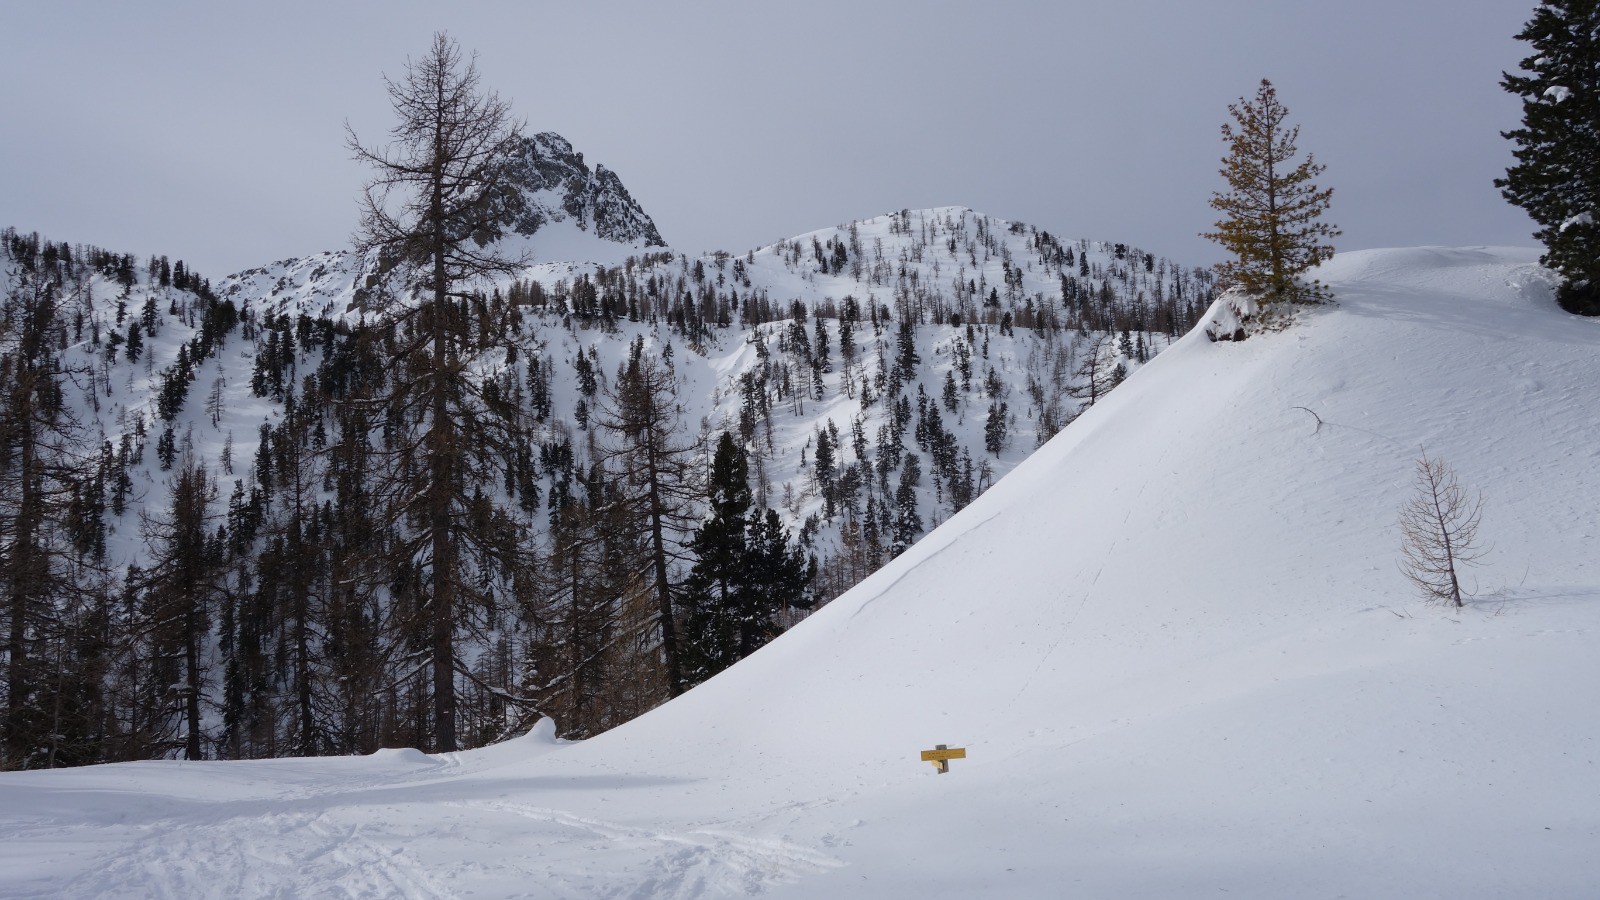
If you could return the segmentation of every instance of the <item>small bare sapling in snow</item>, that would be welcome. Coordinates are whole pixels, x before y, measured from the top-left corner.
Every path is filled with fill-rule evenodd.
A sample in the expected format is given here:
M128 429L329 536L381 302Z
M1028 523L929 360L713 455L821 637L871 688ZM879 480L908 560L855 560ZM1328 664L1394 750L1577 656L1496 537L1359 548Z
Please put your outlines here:
M1416 461L1412 495L1401 508L1400 521L1403 537L1401 570L1426 599L1452 603L1456 608L1463 605L1458 566L1474 564L1485 552L1476 541L1482 506L1482 494L1471 495L1461 486L1453 469L1441 460L1429 458L1425 452Z

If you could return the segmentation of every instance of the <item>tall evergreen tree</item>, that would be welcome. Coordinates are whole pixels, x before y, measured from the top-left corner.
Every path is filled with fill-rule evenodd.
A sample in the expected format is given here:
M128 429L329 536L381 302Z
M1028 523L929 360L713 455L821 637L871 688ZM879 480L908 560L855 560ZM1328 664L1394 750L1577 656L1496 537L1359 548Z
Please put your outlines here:
M674 593L681 565L687 556L683 544L693 527L691 513L698 495L693 459L701 443L682 434L678 417L677 382L672 372L645 355L642 336L630 347L629 358L605 395L600 424L610 435L613 443L606 453L607 473L618 481L634 532L641 537L644 556L638 571L654 604L654 616L668 697L676 696L685 690Z
M52 656L59 661L71 636L69 611L82 605L91 589L89 559L100 541L75 542L74 534L101 527L101 511L83 504L89 492L101 497L81 450L81 431L65 399L69 376L81 375L66 364L57 349L66 345L68 329L61 288L54 273L26 258L13 289L0 299L0 615L5 619L0 654L4 661L4 717L0 724L0 769L56 765L56 749L62 730L58 720L64 682L50 677Z
M687 685L697 684L754 652L780 633L790 610L810 608L806 588L817 567L792 540L774 510L754 514L745 452L726 431L718 441L709 479L710 516L699 527L689 545L697 557L682 590L684 613L684 672Z
M1216 231L1201 235L1227 249L1235 258L1216 266L1220 275L1252 294L1271 300L1315 300L1320 292L1300 281L1299 275L1334 255L1330 241L1341 234L1338 228L1321 220L1329 206L1332 188L1318 188L1312 181L1326 169L1309 154L1295 165L1299 127L1286 124L1288 110L1280 102L1270 81L1263 79L1253 99L1228 105L1234 122L1222 125L1222 136L1229 149L1221 170L1229 188L1213 195L1210 205L1224 216L1215 223Z
M371 489L376 480L371 470L384 462L372 450L371 410L351 402L335 407L338 431L327 455L327 476L332 482L334 496L327 513L327 595L325 648L330 714L328 734L334 753L371 752L380 746L393 745L394 715L385 709L386 698L394 697L393 684L386 676L382 662L389 648L379 598L388 563L372 549L383 544L389 535L377 497ZM367 342L352 340L343 348L357 360L353 367L375 376L379 366Z
M1004 449L1007 442L1009 410L1005 402L996 400L992 402L986 418L984 427L985 441L985 450L998 457Z
M635 652L653 620L646 617L636 624L622 598L640 598L638 562L644 555L642 541L615 480L597 463L577 476L575 488L561 477L552 491L546 602L538 617L542 627L535 650L537 674L531 679L541 700L541 709L555 718L565 736L579 738L590 737L645 711L659 701L659 694L638 675L655 667L639 663L643 655Z
M0 300L0 598L3 717L0 721L0 768L40 767L98 761L100 683L96 677L104 656L104 571L98 561L104 554L104 486L120 470L108 447L96 459L67 401L66 386L91 372L71 365L62 351L70 337L69 319L83 316L83 297L70 290L46 242L46 254L27 247L8 248L15 282Z
M815 600L806 591L817 573L817 559L808 556L783 525L776 510L768 508L760 515L752 518L748 528L748 559L747 576L750 594L741 621L738 655L742 659L766 644L791 623L789 617L792 611L810 609Z
M290 726L288 736L295 755L313 755L330 750L333 742L322 726L318 700L326 679L323 662L326 657L318 637L327 634L326 606L333 587L326 577L328 566L313 468L312 425L317 415L307 398L290 390L286 392L283 417L271 433L270 442L278 484L275 508L264 523L265 542L258 556L261 572L257 605L272 625L273 643L286 647L288 672L273 671L273 680L291 685L293 714L283 716Z
M900 480L894 495L895 516L892 528L891 556L898 556L911 546L922 532L923 524L918 510L917 489L921 483L920 457L914 453L908 453L905 458Z
M431 688L431 719L424 730L433 752L458 749L458 675L471 679L456 651L458 632L493 616L493 606L507 601L507 584L525 588L530 550L514 512L481 493L526 439L520 413L468 371L473 361L495 335L507 335L509 328L482 326L486 310L471 301L487 276L516 272L526 258L506 255L490 239L501 234L501 203L508 175L497 164L519 138L519 127L497 95L480 90L477 68L450 38L440 32L423 58L409 62L403 78L385 83L399 121L391 130L392 146L372 149L350 132L349 145L356 158L377 170L366 190L357 247L376 270L367 301L385 327L373 331L397 336L386 354L392 364L381 395L369 399L403 426L384 487L388 517L407 529L397 544L400 561L420 575L417 614L424 617Z
M173 478L170 508L164 516L146 516L143 527L152 562L149 568L130 582L142 599L149 630L148 660L156 675L149 683L158 693L150 698L159 711L156 717L162 735L169 736L169 750L181 749L186 760L206 757L203 717L207 706L208 641L214 617L228 588L222 564L222 545L213 529L215 517L210 508L216 496L216 487L205 468L186 456Z
M685 681L695 685L736 661L740 637L740 611L747 588L748 547L746 531L753 500L749 486L746 454L730 434L724 431L718 442L712 463L708 487L710 515L696 531L688 546L696 558L683 586Z
M1508 201L1524 209L1539 226L1534 235L1547 249L1541 260L1564 277L1557 297L1565 309L1583 315L1600 315L1600 176L1600 32L1600 4L1594 0L1544 0L1516 38L1529 43L1533 52L1519 64L1523 74L1503 74L1502 87L1522 99L1523 125L1502 135L1515 143L1516 163L1495 183Z

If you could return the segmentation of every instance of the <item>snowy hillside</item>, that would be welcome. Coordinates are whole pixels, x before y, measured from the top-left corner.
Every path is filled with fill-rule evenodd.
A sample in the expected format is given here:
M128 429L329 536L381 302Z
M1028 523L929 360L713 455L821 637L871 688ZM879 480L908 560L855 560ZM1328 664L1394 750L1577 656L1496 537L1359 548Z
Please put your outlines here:
M434 756L394 750L363 758L227 763L146 763L0 775L0 894L27 896L783 896L803 897L1582 896L1592 893L1600 816L1600 700L1582 687L1599 679L1600 575L1594 549L1600 478L1592 402L1600 388L1596 323L1560 313L1533 251L1429 248L1341 254L1319 272L1340 302L1303 312L1292 327L1232 345L1191 335L1160 355L923 541L761 651L675 701L588 742L558 744L547 721L533 735L480 751ZM1484 493L1488 554L1470 577L1478 596L1461 612L1419 604L1398 571L1397 511L1421 447ZM942 777L916 755L939 742L968 750Z
M584 225L550 203L536 233L503 239L535 260L517 282L500 285L527 311L514 338L545 387L538 443L569 448L579 471L590 460L582 433L600 401L577 374L582 353L602 389L638 338L673 361L684 428L706 434L739 429L763 451L757 487L762 504L776 507L827 562L841 556L841 526L861 526L881 448L902 443L924 459L915 490L918 526L903 536L907 544L1003 476L1088 404L1085 380L1110 383L1160 351L1210 303L1212 277L1126 245L1082 240L1062 243L1045 231L959 208L905 211L813 232L735 256L690 257L595 235L606 217ZM217 280L214 293L244 318L242 331L221 335L165 415L159 396L183 349L199 334L203 302L136 266L126 290L109 273L91 277L77 289L88 301L88 322L120 339L133 319L149 324L150 350L135 358L82 333L70 354L99 368L100 399L77 404L83 420L120 450L129 481L127 505L110 520L111 560L119 566L145 561L137 540L142 509L166 503L167 466L144 450L170 428L173 442L217 472L223 497L236 480L249 495L263 426L277 426L297 376L325 370L338 328L359 329L371 316L356 299L364 264L347 250L280 261ZM830 508L816 477L815 443L826 430L850 491ZM534 187L576 165L564 140L541 134L570 153L529 169ZM901 479L904 454L897 452L878 475L891 492ZM825 570L830 596L862 577ZM909 396L898 422L885 381ZM1075 370L1096 355L1103 363L1092 379ZM923 432L928 419L936 420L944 449ZM986 430L997 412L1005 425L993 442ZM885 551L892 541L886 507L880 527ZM547 495L559 475L546 470L538 484ZM634 209L610 227L614 232L643 214ZM916 361L897 367L907 338ZM568 171L578 193L587 182ZM487 372L515 370L490 361Z
M689 257L649 246L654 231L609 172L591 175L566 143L546 134L520 160L517 232L499 238L535 261L513 277L480 284L449 307L453 354L462 361L453 415L395 396L434 373L430 355L411 355L416 298L376 298L364 261L345 251L282 261L212 282L163 256L147 260L5 231L4 316L39 326L0 348L46 390L10 396L13 405L44 397L52 462L27 478L28 496L0 516L47 525L30 531L29 552L57 561L48 577L27 582L9 617L35 647L7 667L9 720L0 768L35 768L180 756L193 759L356 754L396 744L441 749L492 744L552 714L563 737L589 737L636 716L748 653L866 577L978 496L1187 329L1211 302L1213 277L1125 244L1060 239L1044 229L959 208L902 211L817 231L743 253ZM415 546L424 519L416 506L418 429L445 420L487 430L450 443L474 448L471 473L432 482L451 485L460 541L492 540L504 568L471 576L476 601L456 605L426 652L416 646L427 610ZM708 515L704 478L723 433L748 465L751 537L792 572L781 595L762 589L733 647L724 638L728 595L690 592L696 564L714 553L690 545ZM639 365L663 375L657 425L675 451L648 464L672 496L664 505L643 495L619 410ZM458 717L460 740L436 737L432 722ZM433 709L429 696L461 700L460 717ZM420 652L450 663L419 680ZM679 660L708 653L681 679Z
M781 506L788 524L799 530L811 514L827 513L807 534L822 530L836 553L839 524L825 508L812 468L816 435L831 422L836 450L841 430L858 455L839 464L872 462L863 452L880 444L894 409L881 400L899 348L898 323L913 323L909 339L917 361L898 374L917 407L919 451L932 450L920 430L922 396L934 405L971 495L990 485L1093 400L1076 395L1086 377L1074 371L1088 356L1103 354L1101 381L1138 367L1187 329L1212 298L1212 275L1124 244L1056 238L1047 231L956 207L895 212L809 233L737 255L719 253L697 258L634 244L604 240L562 219L545 223L532 239L508 238L514 249L530 246L534 262L516 282L499 286L528 312L519 340L529 356L547 366L553 414L545 439L562 439L580 397L573 369L580 351L590 353L601 381L614 371L634 339L643 336L653 348L688 345L675 359L685 422L713 431L739 428L742 407L759 406L765 413L764 444L775 465L761 470L763 505ZM363 264L349 252L330 252L251 269L218 282L218 294L257 316L324 319L357 328L369 315L356 298ZM919 487L920 507L934 524L965 503L946 496L943 470ZM986 446L987 417L997 404L1005 404L1005 434L997 451ZM850 503L850 518L861 515L865 500ZM949 396L947 378L959 383L959 394Z

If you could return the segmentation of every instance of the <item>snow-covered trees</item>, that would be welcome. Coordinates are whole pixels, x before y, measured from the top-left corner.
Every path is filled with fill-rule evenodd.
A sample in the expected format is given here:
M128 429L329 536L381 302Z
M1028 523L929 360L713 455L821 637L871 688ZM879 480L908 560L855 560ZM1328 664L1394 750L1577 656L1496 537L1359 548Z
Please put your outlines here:
M1228 190L1214 194L1209 204L1223 216L1204 237L1222 245L1236 258L1216 266L1223 279L1267 300L1315 300L1317 291L1299 280L1301 273L1333 256L1330 240L1342 232L1322 219L1329 206L1332 188L1318 188L1312 181L1326 169L1309 154L1295 165L1299 127L1286 124L1288 109L1281 104L1270 81L1263 79L1253 99L1228 105L1234 123L1225 123L1220 131L1229 149L1221 170Z
M1502 86L1523 101L1523 126L1502 135L1514 142L1517 162L1495 184L1510 202L1523 208L1540 227L1534 234L1547 248L1542 261L1562 274L1564 281L1558 296L1564 309L1584 315L1600 315L1600 192L1600 69L1595 62L1600 50L1600 5L1592 0L1544 0L1517 38L1530 44L1533 52L1519 64L1524 74L1504 74Z
M1458 566L1474 563L1484 553L1477 540L1482 504L1482 497L1471 495L1461 486L1453 469L1440 459L1428 457L1425 452L1416 462L1412 495L1401 508L1400 521L1403 537L1401 570L1425 598L1450 603L1457 607L1463 606Z
M991 402L984 425L985 445L986 451L998 457L1006 446L1008 435L1008 420L1009 410L1007 404L1003 401L996 400Z

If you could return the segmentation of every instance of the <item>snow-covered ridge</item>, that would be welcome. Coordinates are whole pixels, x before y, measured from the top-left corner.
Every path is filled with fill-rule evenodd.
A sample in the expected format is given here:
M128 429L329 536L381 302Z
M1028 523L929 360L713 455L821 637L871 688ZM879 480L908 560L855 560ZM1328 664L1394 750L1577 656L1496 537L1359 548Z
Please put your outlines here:
M1020 319L1025 311L1061 310L1066 304L1136 304L1151 310L1171 301L1195 305L1212 287L1211 273L1192 269L1125 243L1071 239L960 206L893 212L813 231L739 254L717 252L694 258L642 242L605 239L566 218L548 220L534 233L509 235L499 241L507 256L526 255L532 262L520 278L562 291L607 269L623 270L642 279L695 275L688 289L703 293L709 280L721 294L762 299L784 316L793 300L832 316L847 296L928 317L932 309L966 312L965 321L976 321L990 308L996 324L1005 309ZM281 315L359 319L355 296L366 269L346 250L278 261L221 279L218 294Z
M1290 328L1231 345L1190 334L918 545L753 657L643 718L580 745L540 741L451 755L225 764L152 763L0 776L0 893L131 896L155 893L475 895L900 897L1041 896L1585 896L1593 887L1600 698L1578 686L1600 679L1600 572L1593 549L1600 483L1592 400L1600 391L1600 326L1558 311L1534 250L1424 248L1340 254L1319 272L1339 302L1306 313ZM1484 534L1494 549L1472 576L1479 598L1458 614L1419 604L1397 571L1396 513L1421 446L1485 493ZM949 775L936 775L916 754L940 742L968 748Z

